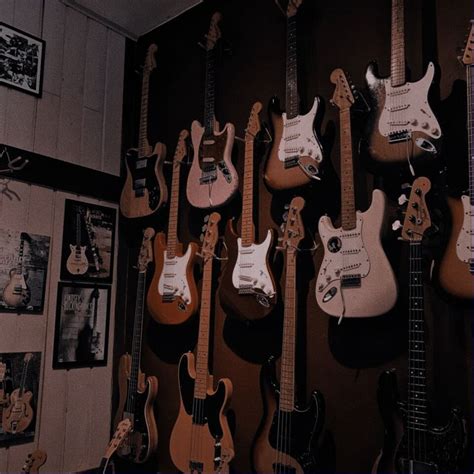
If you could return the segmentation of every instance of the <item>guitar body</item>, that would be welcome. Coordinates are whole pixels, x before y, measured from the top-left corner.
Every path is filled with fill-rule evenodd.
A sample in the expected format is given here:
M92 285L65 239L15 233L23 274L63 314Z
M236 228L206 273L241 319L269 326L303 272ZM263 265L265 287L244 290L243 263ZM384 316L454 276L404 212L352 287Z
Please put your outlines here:
M210 136L205 136L205 128L197 121L193 121L191 128L191 135L194 152L193 160L187 181L186 192L188 201L195 207L204 209L217 207L226 204L234 195L238 188L238 176L235 168L231 161L231 157L234 140L235 130L233 124L227 123L223 129L219 132L217 122L214 131Z
M20 307L25 307L29 303L31 296L31 292L26 283L26 275L22 274L18 274L17 269L11 269L10 272L10 279L8 283L5 287L3 293L3 301L9 306L17 308Z
M261 380L264 405L264 417L260 426L253 449L252 460L255 472L263 474L290 472L297 474L312 473L317 470L316 454L318 441L323 429L325 414L324 400L321 394L315 390L312 394L310 404L304 409L295 408L291 413L286 412L285 415L291 417L291 437L279 443L277 435L280 424L279 416L282 420L283 413L279 409L279 387L275 374L275 365L272 359L262 367ZM282 450L282 442L286 449Z
M89 263L86 254L86 246L78 246L70 244L70 250L71 252L66 262L66 267L69 273L75 275L82 275L86 273L89 267Z
M228 250L228 260L223 273L221 286L219 292L220 301L224 308L234 315L244 320L256 320L261 319L268 315L273 309L277 299L276 286L270 267L269 260L273 245L274 235L272 229L268 230L265 240L259 244L254 243L244 248L234 228L233 221L229 220L226 228L225 239Z
M153 214L156 210L167 202L168 194L166 183L163 174L163 165L166 155L166 148L164 144L158 142L150 155L143 157L139 157L137 148L128 150L125 158L127 173L125 184L122 191L120 199L120 208L123 215L128 218L133 218L144 217Z
M413 83L407 82L401 86L392 87L390 78L379 78L376 65L372 62L368 67L366 73L366 81L369 91L372 108L367 135L368 152L375 161L382 163L396 163L405 162L408 158L412 159L425 158L435 158L438 152L441 135L440 126L428 102L428 93L433 81L435 72L433 63L429 63L425 76L420 80Z
M119 403L114 426L118 426L121 420L128 418L133 418L132 423L132 428L124 441L117 450L117 454L122 458L134 463L143 463L148 460L152 453L156 451L158 443L158 433L153 408L156 398L158 390L158 379L154 376L145 377L141 370L139 374L138 391L138 397L136 401L136 409L134 415L127 412L127 399L129 391L129 385L131 370L131 355L125 354L120 357L118 378L119 388Z
M470 196L464 195L459 199L448 197L448 205L451 212L452 226L450 238L439 268L439 280L441 285L444 289L455 297L467 299L474 298L474 275L470 269L471 248L473 244L471 240L470 230L472 225L471 221L474 210L474 206L470 205Z
M202 473L229 472L229 463L234 455L234 447L226 416L226 412L229 405L232 393L232 384L228 378L220 379L214 391L212 387L212 376L208 377L209 383L208 393L204 403L204 411L203 416L206 421L201 425L193 424L192 413L194 397L194 388L196 375L194 354L188 353L181 357L179 367L180 407L178 417L171 434L170 443L170 452L172 461L181 472L194 472L190 465L199 466L194 468ZM196 443L196 437L199 437L199 459L190 459L191 447L193 436Z
M318 304L327 314L338 317L368 317L377 316L385 313L393 307L397 298L397 285L394 273L383 250L380 237L386 213L386 196L381 190L373 190L371 207L364 213L357 211L356 228L346 231L341 228L334 228L328 216L322 216L319 222L319 232L324 247L325 253L316 284L316 297Z
M2 418L2 428L4 432L15 434L16 433L20 433L27 429L30 424L31 424L34 414L31 406L32 392L28 391L24 392L22 397L20 397L20 389L16 388L10 396L10 406L3 411Z
M265 166L264 178L268 186L275 190L281 190L293 188L307 184L318 175L319 165L323 158L322 147L314 129L314 125L318 112L320 100L316 97L310 111L305 115L299 115L291 119L287 119L287 115L279 110L278 100L275 98L270 102L269 109L274 135L273 144Z
M407 439L403 432L406 421L406 410L405 405L399 402L396 374L394 370L384 372L381 376L379 381L378 396L379 406L385 429L385 435L383 448L372 469L372 474L390 474L431 473L448 474L457 472L467 444L467 436L465 422L458 410L453 409L448 424L443 427L430 427L427 432L426 461L413 461L412 468L409 461Z
M155 237L154 244L155 269L152 281L147 294L147 306L150 313L157 322L164 324L180 324L187 320L198 310L198 294L193 272L193 268L196 262L197 244L189 243L186 253L183 254L182 244L178 244L175 258L167 258L166 242L164 233L160 233Z

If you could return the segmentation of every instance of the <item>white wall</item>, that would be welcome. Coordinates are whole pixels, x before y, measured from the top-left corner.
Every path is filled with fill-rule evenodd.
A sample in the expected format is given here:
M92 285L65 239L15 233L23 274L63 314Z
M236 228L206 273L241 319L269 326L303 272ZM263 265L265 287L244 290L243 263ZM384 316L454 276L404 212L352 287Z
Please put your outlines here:
M116 175L120 174L120 158L125 39L110 29L66 6L59 0L0 0L0 20L46 41L43 89L43 95L40 99L0 85L0 142L13 146Z

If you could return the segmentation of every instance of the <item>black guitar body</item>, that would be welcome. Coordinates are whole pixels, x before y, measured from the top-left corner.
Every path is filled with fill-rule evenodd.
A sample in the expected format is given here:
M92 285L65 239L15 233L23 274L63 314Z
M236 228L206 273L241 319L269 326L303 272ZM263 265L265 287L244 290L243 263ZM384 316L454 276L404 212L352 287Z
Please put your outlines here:
M449 474L458 472L467 444L466 424L459 410L452 408L449 422L444 427L429 427L426 434L426 445L423 450L423 455L417 456L421 459L413 459L409 454L408 436L405 427L407 423L407 405L399 401L398 388L396 374L394 370L385 372L380 376L378 391L378 397L379 407L385 428L385 436L383 449L372 470L372 474L413 474L417 473L430 474Z

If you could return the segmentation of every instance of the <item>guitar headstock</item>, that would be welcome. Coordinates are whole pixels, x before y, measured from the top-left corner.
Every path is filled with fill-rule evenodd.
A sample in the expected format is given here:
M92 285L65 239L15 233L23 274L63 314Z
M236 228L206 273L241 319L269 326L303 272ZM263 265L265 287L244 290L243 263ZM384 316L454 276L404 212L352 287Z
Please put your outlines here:
M220 213L213 212L205 222L204 228L202 229L206 231L202 237L201 255L205 263L211 259L215 256L215 248L218 241L219 235L218 224L221 219Z
M260 131L261 130L261 126L259 114L262 109L262 102L255 102L252 108L249 118L246 130L245 139L248 140L253 140Z
M21 472L27 474L33 474L38 472L40 467L45 464L47 459L47 455L45 451L40 450L36 450L29 454L25 460L23 467Z
M144 69L146 72L150 72L154 69L155 69L157 65L155 56L158 48L156 44L152 43L148 48L146 57L144 65Z
M153 256L152 245L151 241L155 234L154 228L149 227L144 230L143 234L143 238L138 258L137 267L140 273L145 272L149 263L153 260Z
M463 57L462 55L461 62L466 66L472 66L474 63L474 20L471 20L471 25L470 29L463 52Z
M187 150L186 141L189 136L189 132L186 130L182 130L180 133L173 160L174 166L179 166L182 161L187 155Z
M90 298L98 300L100 295L99 288L95 287L94 287L91 293L91 294Z
M31 353L26 353L24 357L24 363L28 363L33 359L34 355Z
M298 248L300 242L304 239L305 233L304 227L301 216L301 212L304 207L305 203L304 199L300 197L294 197L291 202L287 214L286 221L284 224L284 232L281 241L281 247L285 249L291 248L295 250Z
M409 242L421 241L425 232L431 225L431 220L425 197L431 187L431 183L429 179L425 177L419 177L414 182L412 186L408 202L402 230L402 239Z
M303 1L304 0L288 0L288 3L286 9L286 15L288 18L292 17L296 15L300 6L302 5ZM281 8L280 4L278 4L278 0L275 0L280 8Z
M344 110L350 109L355 102L356 98L354 93L354 89L345 73L342 69L338 68L331 73L330 80L335 86L335 90L332 98L331 103L339 108L339 109Z
M210 51L214 48L217 42L222 36L219 24L222 19L222 14L219 12L215 12L211 19L209 30L206 36L206 50Z
M125 418L118 423L116 430L105 451L104 458L109 460L115 452L120 446L130 432L132 428L132 423L129 418Z

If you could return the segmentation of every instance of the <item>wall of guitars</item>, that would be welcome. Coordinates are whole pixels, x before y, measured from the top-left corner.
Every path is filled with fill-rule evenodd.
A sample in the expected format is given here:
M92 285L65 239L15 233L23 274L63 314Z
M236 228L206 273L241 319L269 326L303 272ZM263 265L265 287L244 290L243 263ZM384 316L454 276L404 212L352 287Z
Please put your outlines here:
M299 0L246 2L207 1L140 40L136 49L129 48L126 93L125 144L131 146L124 159L126 178L121 197L122 231L130 248L126 313L116 319L116 434L106 453L102 467L116 454L118 469L194 472L471 472L470 445L472 410L471 318L473 293L473 108L474 26L470 1L426 0L380 0L314 2Z

